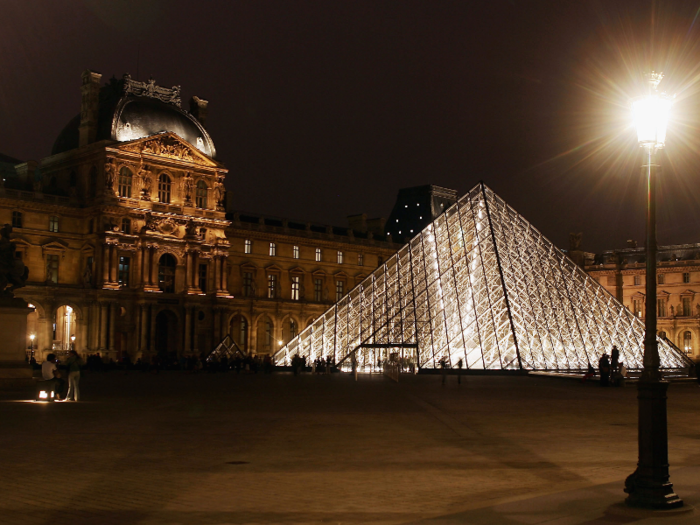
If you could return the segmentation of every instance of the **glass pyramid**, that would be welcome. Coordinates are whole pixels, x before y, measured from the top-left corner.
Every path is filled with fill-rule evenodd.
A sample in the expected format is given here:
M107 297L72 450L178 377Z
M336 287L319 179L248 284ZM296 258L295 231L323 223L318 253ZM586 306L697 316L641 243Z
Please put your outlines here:
M296 353L312 361L318 357L331 358L338 364L350 359L358 349L409 350L421 368L437 368L443 359L453 368L460 360L465 369L578 371L587 369L590 362L597 370L599 357L616 345L620 351L620 359L631 370L642 369L644 324L484 184L480 183L438 218L276 354L276 363L289 363ZM688 366L689 360L677 349L659 338L660 363L662 369L680 369Z

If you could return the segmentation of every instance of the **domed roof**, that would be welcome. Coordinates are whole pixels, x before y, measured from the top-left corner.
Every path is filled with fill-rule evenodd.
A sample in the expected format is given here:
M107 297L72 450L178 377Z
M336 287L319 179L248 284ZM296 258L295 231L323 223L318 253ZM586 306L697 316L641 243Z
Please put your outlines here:
M156 86L153 81L146 83L134 81L126 74L124 79L118 81L114 79L100 90L97 127L95 141L108 140L123 142L139 139L165 132L173 132L213 159L216 154L213 141L201 123L192 114L180 108L179 87L169 89ZM56 140L52 149L52 155L75 149L79 146L80 114L69 121Z

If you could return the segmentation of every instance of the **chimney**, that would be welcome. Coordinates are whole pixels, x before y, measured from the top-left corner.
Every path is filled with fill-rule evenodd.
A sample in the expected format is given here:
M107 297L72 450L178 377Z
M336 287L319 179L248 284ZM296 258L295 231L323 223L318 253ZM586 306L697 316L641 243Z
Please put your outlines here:
M197 96L193 96L190 100L190 112L202 125L202 126L206 127L206 122L208 110L208 101L201 99Z
M79 147L85 146L95 141L97 132L97 128L99 101L101 74L89 70L85 70L82 75L81 98L81 108L79 132Z

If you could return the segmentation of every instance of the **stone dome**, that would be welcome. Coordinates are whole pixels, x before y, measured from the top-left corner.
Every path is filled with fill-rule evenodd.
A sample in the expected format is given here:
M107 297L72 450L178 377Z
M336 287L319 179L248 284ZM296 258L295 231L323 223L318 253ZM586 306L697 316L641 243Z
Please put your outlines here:
M94 141L108 140L120 142L126 142L166 132L173 132L213 159L216 153L213 141L201 122L191 113L180 108L179 87L163 88L155 85L154 81L147 82L138 82L125 75L124 79L118 81L114 79L100 89L97 113L97 121ZM68 122L57 138L52 149L52 155L72 150L79 146L79 131L81 119L80 113Z

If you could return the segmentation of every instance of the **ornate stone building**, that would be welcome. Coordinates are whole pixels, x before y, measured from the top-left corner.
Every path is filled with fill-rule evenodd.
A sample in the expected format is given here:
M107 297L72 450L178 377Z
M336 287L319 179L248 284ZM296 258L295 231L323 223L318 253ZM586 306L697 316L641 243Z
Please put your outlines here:
M681 245L660 246L658 252L657 285L657 309L659 334L665 337L695 360L700 360L700 244L685 244ZM646 276L645 255L643 247L637 247L635 242L629 240L627 248L606 251L592 258L587 256L585 268L588 273L597 280L614 296L636 315L643 319L645 315L645 296Z
M193 96L189 112L181 108L179 87L166 88L125 77L102 86L100 73L83 72L81 113L68 123L55 142L52 155L38 162L30 161L6 168L14 160L5 156L0 189L0 222L13 224L17 253L29 268L29 284L17 293L36 307L28 322L28 348L33 348L39 361L50 351L66 351L72 343L79 352L99 352L111 358L207 352L229 333L240 346L255 353L269 352L292 337L398 248L393 243L373 239L371 232L298 223L285 220L226 213L224 183L228 170L217 160L215 146L205 127L208 102Z

